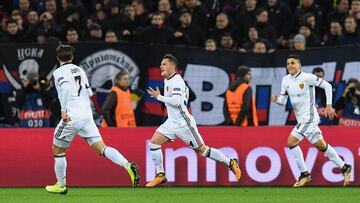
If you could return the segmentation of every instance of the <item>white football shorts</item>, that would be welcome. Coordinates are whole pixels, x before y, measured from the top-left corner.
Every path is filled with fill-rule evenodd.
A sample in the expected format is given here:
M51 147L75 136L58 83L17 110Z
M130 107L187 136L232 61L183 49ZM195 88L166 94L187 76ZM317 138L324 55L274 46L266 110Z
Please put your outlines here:
M65 123L61 120L57 126L54 132L53 144L59 147L64 148L68 148L70 144L74 138L76 134L79 134L81 138L85 139L88 143L90 146L96 142L101 141L102 141L102 138L97 127L95 123L92 119L87 119L89 120L85 120L75 121L76 122L70 121L69 123Z
M176 137L177 137L184 141L189 146L194 149L198 148L204 144L204 142L199 132L198 131L195 121L191 120L187 120L187 124L182 126L176 126L172 125L170 120L168 118L163 124L158 127L156 131L162 134L170 140L172 141L176 139Z
M294 127L291 133L291 135L295 136L297 138L301 141L304 138L306 138L312 145L321 139L323 139L322 132L318 126L318 123L320 122L314 121L316 122L299 123Z

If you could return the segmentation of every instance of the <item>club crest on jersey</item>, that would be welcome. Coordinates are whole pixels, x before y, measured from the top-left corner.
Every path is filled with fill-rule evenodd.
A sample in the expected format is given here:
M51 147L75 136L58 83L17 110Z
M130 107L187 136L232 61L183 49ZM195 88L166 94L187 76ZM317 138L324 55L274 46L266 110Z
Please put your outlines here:
M167 87L165 88L168 93L169 90L169 86L165 86Z
M302 90L304 88L304 84L302 83L300 83L299 86Z

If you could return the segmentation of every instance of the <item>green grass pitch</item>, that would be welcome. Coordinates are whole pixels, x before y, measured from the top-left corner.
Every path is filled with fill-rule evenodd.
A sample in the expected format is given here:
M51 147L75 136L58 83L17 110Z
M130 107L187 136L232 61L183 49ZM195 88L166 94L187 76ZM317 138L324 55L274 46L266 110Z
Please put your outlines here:
M342 203L346 202L353 203L360 202L360 187L306 187L302 188L280 187L172 187L146 188L127 188L123 187L115 188L88 188L70 187L69 192L65 195L58 195L48 194L44 188L0 188L0 203L19 203L23 202L29 203L42 202L46 203L69 202L99 203L112 202L140 203L144 202L149 203L159 203L163 202L170 203L218 203L241 202L248 203L267 202L275 203L286 202L295 203L299 202L310 203L314 202L319 203Z

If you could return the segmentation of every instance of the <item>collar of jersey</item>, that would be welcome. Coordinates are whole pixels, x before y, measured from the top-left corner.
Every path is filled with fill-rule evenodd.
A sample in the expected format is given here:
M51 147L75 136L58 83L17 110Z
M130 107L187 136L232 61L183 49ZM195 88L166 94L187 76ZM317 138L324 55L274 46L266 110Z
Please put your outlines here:
M168 80L172 79L176 74L177 76L177 73L173 74L169 79L166 80Z
M302 72L300 69L299 73L294 76L291 75L292 78L297 78Z
M61 64L59 67L69 64L71 64L71 62L68 62Z

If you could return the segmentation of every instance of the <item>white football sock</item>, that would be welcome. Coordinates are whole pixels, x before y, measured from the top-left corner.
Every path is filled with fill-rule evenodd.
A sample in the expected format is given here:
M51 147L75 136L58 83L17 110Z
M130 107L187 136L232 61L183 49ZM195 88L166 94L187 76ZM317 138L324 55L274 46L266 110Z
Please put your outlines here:
M54 165L55 172L59 187L63 187L66 186L66 173L67 163L65 155L65 153L60 154L54 155L55 162Z
M306 172L307 170L307 166L306 168L305 162L304 160L302 151L299 145L296 146L292 148L290 148L290 150L298 167L301 173L302 172Z
M228 167L230 164L230 158L229 158L226 156L220 151L218 149L207 147L203 154L202 155L202 156L207 157L211 159L216 161L225 163Z
M105 147L104 148L102 154L103 156L109 159L116 164L122 166L127 170L128 163L129 163L127 159L125 159L123 155L117 150L114 148L107 146Z
M324 152L332 162L334 162L340 169L344 166L345 162L341 159L334 149L330 144L327 144L327 148Z
M156 169L156 173L164 173L163 158L162 150L161 149L161 145L153 144L154 143L149 143L150 153L154 164Z

